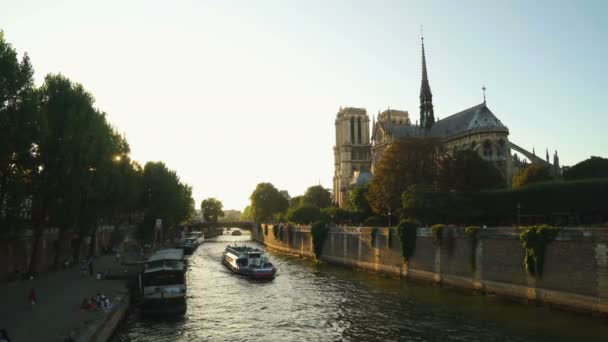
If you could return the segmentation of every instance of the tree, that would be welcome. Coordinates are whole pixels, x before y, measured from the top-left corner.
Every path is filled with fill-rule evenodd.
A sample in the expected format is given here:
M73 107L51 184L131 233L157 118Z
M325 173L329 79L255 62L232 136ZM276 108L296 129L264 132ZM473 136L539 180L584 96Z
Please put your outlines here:
M253 218L251 206L246 206L241 215L240 220L243 221L251 221L255 218Z
M533 163L513 176L513 180L512 184L514 188L521 187L533 183L547 181L551 180L552 178L550 171L548 167L537 163Z
M312 186L308 188L304 194L301 199L302 204L308 204L316 206L319 208L325 208L331 206L331 193L320 185Z
M272 220L272 219L276 213L282 213L286 211L288 207L288 200L270 183L259 183L253 192L250 197L252 214L256 222L260 222Z
M318 207L310 204L303 204L296 208L290 208L287 213L287 221L294 222L300 224L310 224L319 220L322 218L321 211Z
M302 196L294 196L296 197L292 197L289 201L289 207L298 207L302 202Z
M146 210L144 221L140 226L139 232L141 237L149 238L152 236L155 219L162 219L163 225L163 229L172 227L190 218L194 210L194 201L192 198L192 190L190 186L181 182L175 171L168 169L164 163L160 162L148 162L144 167L142 183L142 201Z
M573 180L589 178L604 178L608 177L608 159L595 156L593 156L588 159L580 162L564 172L564 180Z
M369 189L369 183L364 185L358 186L351 190L349 193L348 205L349 209L357 213L360 218L364 219L370 216L372 212L367 196Z
M36 161L38 144L41 133L42 118L38 109L38 95L33 83L33 69L28 55L24 54L20 63L17 57L17 53L13 48L4 38L4 33L0 30L0 234L12 234L20 227L25 225L28 216L23 214L31 200L32 183L37 169Z
M461 150L445 157L442 161L440 185L443 190L447 191L454 190L464 192L475 192L486 189L500 188L505 186L505 181L498 169L491 163L481 158L475 151L469 150Z
M214 198L208 198L203 200L201 204L201 208L202 214L205 220L205 221L214 223L218 222L219 218L224 216L223 207L222 202Z
M394 214L401 206L401 196L408 186L416 184L437 184L439 177L441 160L445 155L439 140L432 138L404 138L393 142L383 154L369 188L368 193L369 204L375 213L383 215L390 211Z

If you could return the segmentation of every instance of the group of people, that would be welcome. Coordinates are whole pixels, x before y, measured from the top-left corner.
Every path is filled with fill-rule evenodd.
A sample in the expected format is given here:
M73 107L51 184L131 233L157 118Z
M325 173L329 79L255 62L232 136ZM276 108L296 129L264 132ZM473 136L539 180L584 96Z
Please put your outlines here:
M84 298L81 304L80 308L81 312L94 311L100 309L108 311L113 307L108 297L98 292L97 295L90 298Z

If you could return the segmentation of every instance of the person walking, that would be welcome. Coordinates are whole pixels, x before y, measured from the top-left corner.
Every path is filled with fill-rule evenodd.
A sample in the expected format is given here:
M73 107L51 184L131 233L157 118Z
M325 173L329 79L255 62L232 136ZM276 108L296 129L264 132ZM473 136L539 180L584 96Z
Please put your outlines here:
M93 262L92 258L89 258L88 261L88 265L89 275L92 276L93 276Z

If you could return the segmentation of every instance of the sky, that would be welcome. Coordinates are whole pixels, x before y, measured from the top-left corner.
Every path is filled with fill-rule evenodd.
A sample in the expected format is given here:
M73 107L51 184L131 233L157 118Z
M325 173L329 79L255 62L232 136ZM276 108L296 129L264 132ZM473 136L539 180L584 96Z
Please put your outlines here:
M197 207L203 198L214 197L222 201L225 209L244 209L257 183L268 182L296 197L314 184L332 188L336 112L342 106L365 107L371 116L387 108L408 110L413 121L418 118L421 67L420 28L423 24L428 71L436 117L441 118L483 102L482 84L487 87L487 105L510 130L510 140L541 155L557 150L562 165L572 165L593 155L608 157L608 118L604 102L608 85L608 1L311 1L248 1L54 0L0 0L0 30L19 53L28 52L35 69L36 84L40 85L48 73L60 73L81 84L96 98L96 106L107 113L111 124L127 136L134 160L141 162L162 160L192 187Z

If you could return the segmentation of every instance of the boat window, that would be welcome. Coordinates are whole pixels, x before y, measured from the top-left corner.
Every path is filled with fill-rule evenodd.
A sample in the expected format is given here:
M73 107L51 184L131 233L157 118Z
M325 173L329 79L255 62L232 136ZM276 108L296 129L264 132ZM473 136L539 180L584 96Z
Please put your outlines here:
M252 258L259 258L260 256L260 254L250 254L249 257Z
M247 266L248 262L248 260L246 259L237 259L237 265L242 266Z
M142 282L143 286L162 286L169 285L184 284L184 278L182 272L154 272L152 273L147 273L143 274L142 278Z

